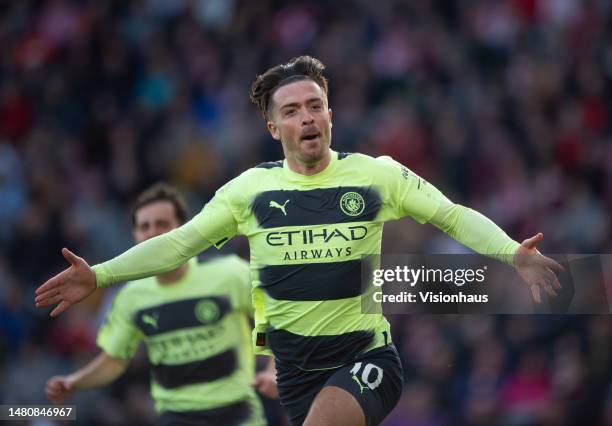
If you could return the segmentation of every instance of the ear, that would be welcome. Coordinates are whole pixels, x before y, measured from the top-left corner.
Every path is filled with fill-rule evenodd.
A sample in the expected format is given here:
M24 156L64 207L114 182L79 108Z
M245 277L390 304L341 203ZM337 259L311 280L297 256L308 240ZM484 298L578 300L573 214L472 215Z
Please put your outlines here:
M332 124L332 119L333 113L331 108L328 108L328 111L330 123L330 127L332 127L333 123Z
M275 140L280 140L280 133L277 126L271 121L267 121L266 126L267 124L267 128L271 135Z

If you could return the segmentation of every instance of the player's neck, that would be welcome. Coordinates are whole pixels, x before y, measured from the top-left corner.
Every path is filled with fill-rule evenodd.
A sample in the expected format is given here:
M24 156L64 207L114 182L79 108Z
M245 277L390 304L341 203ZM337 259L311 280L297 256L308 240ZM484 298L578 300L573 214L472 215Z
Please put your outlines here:
M327 153L318 161L314 163L303 163L296 159L289 156L286 157L288 167L294 172L300 174L308 176L317 174L326 169L326 167L330 164L331 160L331 154L330 150L327 150Z
M178 268L168 272L164 274L157 275L156 277L158 282L163 285L171 285L179 281L187 272L189 267L189 263L185 263Z

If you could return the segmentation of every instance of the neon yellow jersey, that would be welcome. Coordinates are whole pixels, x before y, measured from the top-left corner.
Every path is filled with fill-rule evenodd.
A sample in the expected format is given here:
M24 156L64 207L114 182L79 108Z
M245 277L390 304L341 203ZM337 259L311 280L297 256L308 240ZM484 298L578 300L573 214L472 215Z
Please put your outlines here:
M333 151L330 164L318 174L307 176L293 172L284 161L266 163L248 170L219 189L213 199L190 221L176 230L144 242L115 258L94 267L98 288L120 281L164 272L212 245L220 247L237 234L247 235L250 245L250 260L255 327L253 336L257 353L273 353L277 359L306 370L331 368L348 363L362 352L381 346L390 339L389 325L382 314L363 314L361 308L361 260L363 256L380 254L383 224L387 221L409 216L421 223L429 222L476 252L510 263L519 245L488 219L479 213L450 201L432 185L389 157L374 158L363 154L339 154Z
M249 238L256 326L254 335L257 351L265 352L264 341L279 359L305 369L331 368L346 363L360 353L383 345L390 340L389 324L381 314L363 315L361 305L361 260L363 255L380 254L383 223L409 215L422 223L427 222L438 209L441 194L431 185L388 157L374 158L360 154L345 155L332 152L332 160L328 167L317 175L307 176L292 172L284 162L266 163L244 173L220 189L194 221L199 232L218 248L235 234L244 234Z
M239 401L248 401L252 413L249 425L265 424L259 400L250 384L254 375L254 356L251 348L249 316L253 313L249 296L250 284L248 263L236 256L224 256L200 263L195 259L190 260L188 271L179 282L162 285L153 277L128 283L117 295L105 323L100 329L97 340L100 347L110 356L120 358L132 358L140 342L145 343L151 365L151 390L157 412L170 411L182 412L217 408Z

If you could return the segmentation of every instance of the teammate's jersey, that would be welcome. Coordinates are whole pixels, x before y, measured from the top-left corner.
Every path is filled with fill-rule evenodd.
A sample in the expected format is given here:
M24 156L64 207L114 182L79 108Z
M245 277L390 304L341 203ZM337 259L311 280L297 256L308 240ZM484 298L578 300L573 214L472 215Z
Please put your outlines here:
M360 154L339 154L332 151L331 163L320 173L308 176L293 172L284 161L263 164L247 171L221 188L194 221L199 232L218 248L236 234L246 235L249 240L256 327L253 334L257 351L264 352L268 346L277 358L306 370L336 367L348 362L361 353L383 345L390 339L389 324L381 314L362 314L361 258L365 255L380 254L383 223L409 215L421 223L427 222L435 213L443 196L438 190L389 157L374 158Z
M188 271L180 281L170 284L162 285L153 277L128 283L117 295L107 318L98 335L97 343L110 357L131 358L142 341L146 346L152 369L151 390L157 411L183 412L212 409L245 400L251 408L250 424L264 424L260 402L251 385L254 374L254 357L251 345L249 317L251 313L250 287L248 263L236 256L224 256L201 263L194 259L190 260Z

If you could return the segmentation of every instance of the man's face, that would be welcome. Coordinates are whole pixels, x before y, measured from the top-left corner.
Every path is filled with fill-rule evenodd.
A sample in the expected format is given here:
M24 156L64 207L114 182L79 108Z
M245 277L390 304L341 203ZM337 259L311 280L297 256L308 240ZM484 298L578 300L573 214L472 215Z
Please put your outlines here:
M325 156L329 149L331 141L331 123L332 113L328 106L327 97L321 87L312 80L302 80L282 86L275 91L272 97L270 119L267 124L269 131L274 138L282 141L285 156L305 164L315 164Z
M165 233L180 226L180 224L176 216L174 207L171 202L161 200L150 203L139 208L135 214L135 223L132 229L133 237L136 243L140 243L148 239Z

